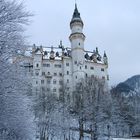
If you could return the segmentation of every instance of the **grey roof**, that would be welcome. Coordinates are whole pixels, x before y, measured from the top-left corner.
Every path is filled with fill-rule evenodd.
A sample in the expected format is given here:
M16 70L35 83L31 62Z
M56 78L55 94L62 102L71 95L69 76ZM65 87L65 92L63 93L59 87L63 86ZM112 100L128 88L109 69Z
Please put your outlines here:
M83 22L80 16L80 14L77 7L77 4L75 4L75 7L74 12L72 17L71 24L76 21L81 22L83 25Z
M107 57L105 50L104 52L104 57Z

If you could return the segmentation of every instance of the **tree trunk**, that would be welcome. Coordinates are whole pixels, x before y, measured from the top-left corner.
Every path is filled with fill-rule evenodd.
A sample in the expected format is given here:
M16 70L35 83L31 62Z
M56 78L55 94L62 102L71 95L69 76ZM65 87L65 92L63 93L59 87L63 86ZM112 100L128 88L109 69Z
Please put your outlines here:
M95 123L94 130L94 139L92 140L98 140L97 129L97 123Z
M83 127L83 120L81 118L79 121L79 140L84 140L84 136Z

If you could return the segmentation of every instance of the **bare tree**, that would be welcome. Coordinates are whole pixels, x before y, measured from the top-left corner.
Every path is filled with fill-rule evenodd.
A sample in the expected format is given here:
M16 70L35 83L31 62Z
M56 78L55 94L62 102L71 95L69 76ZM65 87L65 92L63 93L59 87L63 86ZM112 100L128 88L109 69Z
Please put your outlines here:
M105 124L103 123L109 121L110 115L109 104L110 106L110 96L106 86L105 81L98 79L94 77L90 77L78 84L76 89L74 93L74 103L73 112L77 117L79 124L79 129L78 127L79 133L79 140L83 140L84 138L84 133L87 133L91 135L91 140L97 140L99 136L99 135L103 135L102 132L102 130L100 130L100 125L101 125ZM86 124L89 124L87 128L83 126Z

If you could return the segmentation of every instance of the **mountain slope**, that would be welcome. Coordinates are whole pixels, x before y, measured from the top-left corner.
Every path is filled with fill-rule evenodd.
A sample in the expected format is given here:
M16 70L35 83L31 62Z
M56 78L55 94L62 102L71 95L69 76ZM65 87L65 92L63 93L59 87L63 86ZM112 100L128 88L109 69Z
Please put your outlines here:
M136 95L140 96L140 75L136 75L132 77L123 82L118 84L115 88L114 90L115 90L119 93L123 93L123 94L128 96L129 94L131 96Z

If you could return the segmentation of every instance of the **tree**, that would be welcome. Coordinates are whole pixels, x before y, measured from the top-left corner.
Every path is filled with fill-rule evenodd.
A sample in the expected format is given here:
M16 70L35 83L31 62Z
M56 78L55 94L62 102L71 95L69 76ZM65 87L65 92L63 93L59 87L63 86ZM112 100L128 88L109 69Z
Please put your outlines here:
M33 119L28 107L28 103L29 101L25 95L29 90L29 85L27 81L27 80L23 74L23 67L20 67L21 62L17 61L13 61L15 57L16 59L18 55L22 55L24 51L25 47L24 42L25 42L23 34L24 29L24 25L28 25L28 18L30 14L24 10L24 5L21 3L17 3L16 1L0 0L0 76L0 110L1 110L0 117L0 134L1 136L4 140L9 139L7 140L14 139L32 139L34 134L33 127L32 119Z
M82 83L78 83L76 88L74 92L72 93L67 92L65 86L61 87L63 88L62 92L59 97L52 93L47 91L48 90L44 87L40 87L36 88L39 90L33 90L37 93L33 93L34 99L34 110L37 122L38 128L38 136L40 140L51 140L55 139L60 140L65 140L78 139L78 138L74 132L79 132L79 140L81 140L85 139L85 134L86 134L90 135L91 139L91 140L95 140L99 137L104 138L105 135L102 126L107 125L111 116L110 115L110 111L109 107L110 103L110 95L107 89L106 88L105 81L92 77L87 78L89 79L84 79Z
M104 122L109 122L110 114L109 106L110 104L110 95L108 91L104 80L101 80L94 77L88 77L87 79L80 83L79 82L74 93L74 101L73 112L77 117L79 124L79 129L78 127L79 133L79 140L83 140L84 138L84 133L89 133L91 136L91 140L97 140L99 137L99 135L104 135L102 130L100 130L100 125L104 125ZM84 128L84 124L88 124L88 128Z
M121 90L119 90L115 87L111 90L112 102L112 118L113 126L115 127L116 135L122 137L127 136L125 137L129 137L133 135L134 135L135 131L139 130L138 129L137 127L140 122L138 118L139 114L139 100L140 102L139 95L137 94L130 93L133 91L129 91L128 93L127 89L130 87L125 87L125 91L121 92ZM130 96L131 95L133 96Z

